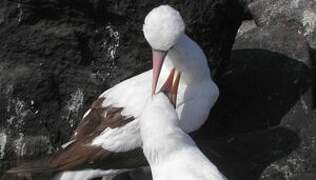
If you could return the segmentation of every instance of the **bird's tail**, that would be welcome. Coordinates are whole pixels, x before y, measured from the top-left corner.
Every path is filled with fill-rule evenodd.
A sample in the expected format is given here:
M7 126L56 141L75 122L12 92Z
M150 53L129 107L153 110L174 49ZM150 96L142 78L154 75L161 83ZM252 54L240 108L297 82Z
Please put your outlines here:
M18 166L10 169L5 172L8 174L33 173L37 174L38 173L42 174L43 173L52 173L56 171L56 169L49 164L48 159L49 158L42 158L42 159L31 161L24 162L20 163L19 164Z

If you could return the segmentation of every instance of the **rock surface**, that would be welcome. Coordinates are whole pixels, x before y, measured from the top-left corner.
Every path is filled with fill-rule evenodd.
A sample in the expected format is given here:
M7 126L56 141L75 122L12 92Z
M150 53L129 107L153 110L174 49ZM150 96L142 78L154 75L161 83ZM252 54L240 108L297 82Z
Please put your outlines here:
M208 0L196 2L188 1L149 1L109 0L105 1L97 0L50 0L46 1L30 0L2 0L0 4L0 117L1 123L0 140L1 160L0 164L2 171L15 164L20 160L40 156L56 149L67 140L85 112L93 100L106 89L123 80L150 68L151 51L142 34L142 26L145 15L153 8L161 4L168 3L179 9L184 18L187 25L187 32L202 45L212 65L218 65L213 69L220 69L219 62L229 58L232 44L236 33L242 19L242 9L237 3L233 3L228 0Z
M316 154L315 139L316 139L315 124L315 84L310 81L315 80L315 64L316 58L315 54L316 46L316 28L315 24L316 20L316 1L302 0L285 1L283 0L270 0L266 1L254 0L247 4L248 9L254 20L245 23L241 26L233 49L263 49L275 53L275 52L291 58L292 64L302 62L307 66L301 65L290 71L291 68L284 66L290 73L298 72L297 76L300 80L292 81L295 83L304 80L307 84L301 84L297 92L300 96L294 95L288 96L288 100L297 96L294 102L280 120L279 126L286 127L290 129L297 134L300 140L300 145L289 155L269 165L261 175L261 179L267 180L274 179L284 179L288 180L293 179L307 180L316 178L315 158ZM279 78L276 76L272 76L273 81ZM287 94L292 89L286 88ZM309 67L313 72L312 72L305 67ZM281 85L284 86L284 81ZM277 98L281 101L283 99Z
M42 156L59 148L68 138L93 100L106 89L123 80L150 68L151 51L143 37L141 29L144 17L155 6L168 3L177 8L183 16L187 25L187 33L201 45L208 58L222 95L211 113L208 121L196 135L212 141L215 149L205 150L215 155L213 160L228 178L239 180L251 180L255 179L274 180L284 179L289 180L298 179L302 180L315 179L316 173L316 119L313 98L313 71L316 58L316 0L246 0L232 1L228 0L176 1L82 0L2 0L0 4L0 166L2 171L22 160ZM46 179L42 177L33 177L30 179ZM9 179L4 176L0 179Z

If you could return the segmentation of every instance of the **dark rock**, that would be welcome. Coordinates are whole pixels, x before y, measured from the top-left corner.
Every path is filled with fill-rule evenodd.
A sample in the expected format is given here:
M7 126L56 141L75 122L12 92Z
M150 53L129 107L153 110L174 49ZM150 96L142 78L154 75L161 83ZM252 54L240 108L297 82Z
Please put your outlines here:
M277 24L281 22L288 22L292 24L292 26L296 26L297 31L305 36L308 41L310 46L314 49L316 49L316 24L315 26L316 18L316 2L308 0L294 0L290 1L286 0L254 0L246 3L249 11L258 25L262 26L270 24Z
M263 33L249 34L249 37L264 37L280 45L282 53L293 58L304 62L314 70L315 68L315 39L316 33L315 22L316 2L300 0L290 2L289 1L254 1L249 4L250 11L258 25L264 27L255 29L252 31L258 31L265 29L270 31L265 37ZM282 119L280 125L291 129L298 134L301 142L298 148L288 156L271 164L262 174L261 179L314 179L316 175L316 171L315 166L316 162L314 157L316 154L315 142L316 134L314 130L316 125L315 122L315 113L313 99L315 102L315 90L309 87L309 90L302 94L296 103ZM248 43L253 46L257 47L251 40L247 42L246 38L241 38L247 36L242 35L237 41L244 45ZM265 44L263 48L268 48L271 50L280 52L280 47L277 47L270 42L269 45ZM277 28L281 24L285 24L284 28ZM306 44L302 39L306 39ZM315 78L315 73L311 75ZM261 41L267 42L266 39ZM241 47L239 46L237 42L236 46ZM309 47L306 47L307 43ZM299 58L298 54L301 54Z
M72 132L91 103L101 92L123 80L150 68L151 51L142 34L142 26L145 15L154 7L167 3L179 9L185 20L188 34L200 44L208 56L211 64L220 72L221 64L229 59L230 53L234 38L243 16L243 9L238 3L227 0L206 0L195 2L187 0L183 1L122 1L110 0L106 1L96 0L50 0L46 1L32 0L2 0L0 4L0 112L1 129L0 138L1 161L0 165L2 170L17 163L19 159L35 157L56 149L69 138ZM43 146L46 142L50 146Z
M276 52L288 56L288 57L299 61L310 67L311 66L309 48L308 43L302 34L299 34L294 25L294 27L289 23L278 23L280 24L266 26L258 28L256 28L252 25L251 30L242 34L240 33L236 40L233 48L237 50L238 49L258 49L267 50L272 52ZM294 43L288 43L290 42L296 42Z
M260 179L298 179L302 180L315 179L316 176L315 161L316 148L314 147L316 134L314 130L316 125L315 122L315 112L314 108L315 104L311 103L315 98L315 83L314 81L314 90L310 89L306 92L283 118L280 124L289 128L296 132L301 140L301 144L291 155L273 163L268 167L262 175ZM273 28L278 24L286 24L285 28L276 29L274 33L269 33L268 38L279 43L279 39L275 36L298 36L298 34L304 37L308 43L309 48L299 49L309 53L309 65L315 71L316 29L315 25L316 19L316 5L315 1L303 0L290 1L282 0L271 0L267 1L259 0L245 2L250 14L251 14L258 26L265 27L265 29ZM287 40L282 43L284 51L285 50L292 46L299 46L303 44L302 41L293 41ZM293 56L296 49L291 52L284 52L289 56ZM288 33L287 27L288 28L292 29L292 33ZM262 37L261 33L257 33L256 35ZM315 72L312 75L315 81ZM248 36L256 37L253 34ZM241 43L246 44L246 42Z
M306 40L294 30L284 24L273 25L259 28L250 23L250 28L243 28L240 30L235 42L231 60L230 68L218 79L221 95L211 114L210 119L203 128L208 129L213 129L212 133L222 135L268 128L280 124L282 118L301 98L304 93L310 94L303 100L308 108L313 107L311 90L312 82L312 74L310 68L310 58L309 49ZM296 42L288 45L288 42Z
M225 174L231 179L251 180L256 179L315 179L316 148L314 147L316 135L315 113L312 100L311 80L313 75L310 68L314 68L316 53L315 2L308 0L237 0L170 1L88 0L2 0L0 4L0 160L1 171L20 162L20 160L37 157L55 150L68 139L92 101L104 90L125 79L150 68L151 51L142 34L141 29L144 17L153 7L167 3L177 8L183 16L187 25L187 33L201 45L208 58L221 92L218 102L210 114L210 119L196 136L215 139L211 142L214 148L203 150L215 155L212 159ZM242 19L255 19L245 22L238 31ZM34 179L48 179L44 177L28 177ZM14 179L5 175L0 179ZM230 53L234 43L234 51Z
M208 156L225 175L228 179L235 180L251 180L258 179L261 175L262 171L273 162L278 159L288 155L299 145L300 141L296 133L287 128L279 127L278 127L267 130L259 131L232 135L224 138L217 138L208 142L211 146L207 149L200 147L203 152L212 156Z
M296 31L296 27L290 23L268 24L262 27L257 27L249 21L242 25L236 38L232 54L231 65L229 70L220 77L219 82L221 89L221 97L212 112L209 120L203 128L204 135L211 132L212 136L222 135L237 136L232 134L243 132L268 129L278 127L284 127L293 134L292 138L287 139L284 144L280 143L277 150L268 152L292 152L286 156L284 154L276 157L266 164L256 163L248 166L239 164L239 168L233 168L229 174L234 174L240 172L249 172L244 174L233 175L232 179L276 179L307 179L315 176L315 163L316 148L314 147L316 135L314 129L316 128L312 89L312 84L313 74L311 71L311 61L310 50L306 39L303 35ZM253 151L244 150L244 145L235 145L241 149L236 151L236 154L247 152L248 157L255 156L264 156L264 150L259 148ZM251 149L255 146L260 146L266 136L256 138L247 147ZM275 135L272 142L284 139L285 135ZM231 168L231 165L224 164L225 168ZM266 144L264 147L269 148L270 144ZM270 157L266 156L267 161Z

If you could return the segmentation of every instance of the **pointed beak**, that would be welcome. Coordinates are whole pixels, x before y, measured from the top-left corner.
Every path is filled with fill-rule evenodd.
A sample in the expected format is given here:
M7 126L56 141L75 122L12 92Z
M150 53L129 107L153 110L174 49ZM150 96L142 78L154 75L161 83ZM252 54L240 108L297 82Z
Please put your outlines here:
M152 53L153 70L153 74L152 89L152 95L154 95L156 91L158 81L162 66L165 57L167 52L165 51L153 50Z
M181 72L178 71L173 68L170 73L166 81L162 87L161 86L160 92L166 93L165 94L169 99L171 103L172 103L174 107L176 107L176 103L178 90L180 80Z

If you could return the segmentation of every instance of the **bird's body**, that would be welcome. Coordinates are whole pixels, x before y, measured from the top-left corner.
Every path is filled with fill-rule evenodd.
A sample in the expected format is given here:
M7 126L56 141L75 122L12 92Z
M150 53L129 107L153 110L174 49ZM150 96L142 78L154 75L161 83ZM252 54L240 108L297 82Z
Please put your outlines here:
M201 63L198 65L191 65L187 64L183 68L184 72L188 71L190 72L194 66L203 66L206 70L201 69L198 73L190 74L183 73L183 77L180 81L178 91L176 111L179 117L179 126L186 132L191 132L196 130L203 125L207 118L210 109L215 103L219 94L218 88L211 78L206 59L202 51L196 43L191 40L188 36L183 35L182 39L167 55L165 59L165 63L162 69L158 83L158 87L160 87L169 74L171 68L174 67L174 63L180 63L190 61ZM127 152L141 146L142 141L140 137L139 128L139 117L144 109L145 106L148 99L151 95L151 89L152 69L141 74L126 80L105 91L99 98L102 100L101 105L103 107L113 107L122 108L121 114L125 117L129 118L131 117L134 119L123 126L112 128L105 129L97 136L84 146L93 146L102 147L103 149L112 153ZM67 172L67 176L62 174L60 180L73 179L64 177L77 176L78 172ZM199 81L193 81L189 84L184 80L193 78L197 75L203 78ZM84 116L85 117L92 111L88 110ZM186 54L187 51L196 52L196 53ZM181 59L180 62L175 61L174 59ZM72 143L77 142L72 139ZM74 148L76 154L78 150ZM70 146L73 144L66 143ZM199 75L199 73L203 73L203 75Z
M168 76L171 69L175 68L182 72L177 99L177 111L180 127L186 132L191 132L196 130L201 127L206 120L210 110L216 101L219 94L219 90L211 78L206 58L200 47L184 33L184 26L181 17L178 12L169 6L159 6L150 12L145 21L144 28L144 33L149 43L156 41L152 46L154 48L160 48L157 58L157 50L153 49L153 54L154 68L141 74L126 80L105 91L99 97L85 114L81 122L75 131L69 142L65 144L62 150L48 158L48 162L42 163L40 169L47 169L53 172L86 169L93 168L114 171L117 167L103 166L107 163L101 163L103 167L99 167L100 162L105 162L118 153L122 154L127 154L142 144L139 129L139 117L143 111L147 100L154 93L157 83L159 88ZM32 171L31 167L24 169L19 167L9 171L13 173L27 171ZM164 62L163 68L157 68L157 60ZM161 26L171 36L166 36L160 29ZM70 180L61 174L60 179ZM67 177L70 177L71 172L67 172ZM98 174L107 174L107 172L100 173L97 169ZM154 76L154 85L151 83ZM163 36L162 40L157 36ZM77 172L73 172L75 177Z
M96 135L92 139L85 143L85 148L94 147L99 147L111 153L127 152L141 146L142 143L139 132L139 118L146 104L147 99L151 97L151 86L150 81L152 77L152 71L150 70L141 74L126 80L118 84L101 94L98 100L100 108L105 108L109 107L120 108L119 112L122 117L122 125L111 127L107 127L100 131L97 135L93 134L88 136ZM213 106L217 99L219 92L217 87L210 77L205 56L198 57L194 62L204 62L206 69L204 76L200 81L193 81L189 84L185 81L185 77L180 80L177 101L177 109L176 109L179 119L180 127L186 132L191 132L197 130L206 121L210 108ZM181 52L186 50L181 43L179 44L180 50L175 46L173 51L177 51L173 54L167 54L165 61L165 65L162 69L158 83L158 87L162 85L164 81L167 77L171 69L174 65L174 59L181 58L185 63L185 58L189 58L194 54L188 55ZM104 119L110 114L106 112L90 111L92 110L90 108L84 116L81 126L83 128L78 127L79 131L76 131L74 136L67 147L77 143L76 137L78 136L83 138L80 132L83 129L87 126L84 122L86 117L93 113L101 113ZM197 45L184 34L184 44L191 42L193 47L188 47L191 51L194 47L199 49ZM192 74L192 77L188 72L187 78L191 78L196 74ZM75 150L72 154L78 152L77 147ZM173 56L182 56L176 58ZM194 60L188 59L189 62ZM182 67L185 68L192 68L190 67ZM91 121L90 118L86 118ZM184 77L186 73L183 74Z
M145 109L143 114L140 119L140 130L143 143L142 147L146 158L152 170L153 180L168 180L172 179L191 180L224 180L226 179L220 172L214 164L209 161L199 149L189 135L186 134L179 126L179 122L177 114L173 107L168 100L163 94L159 94L150 101Z

